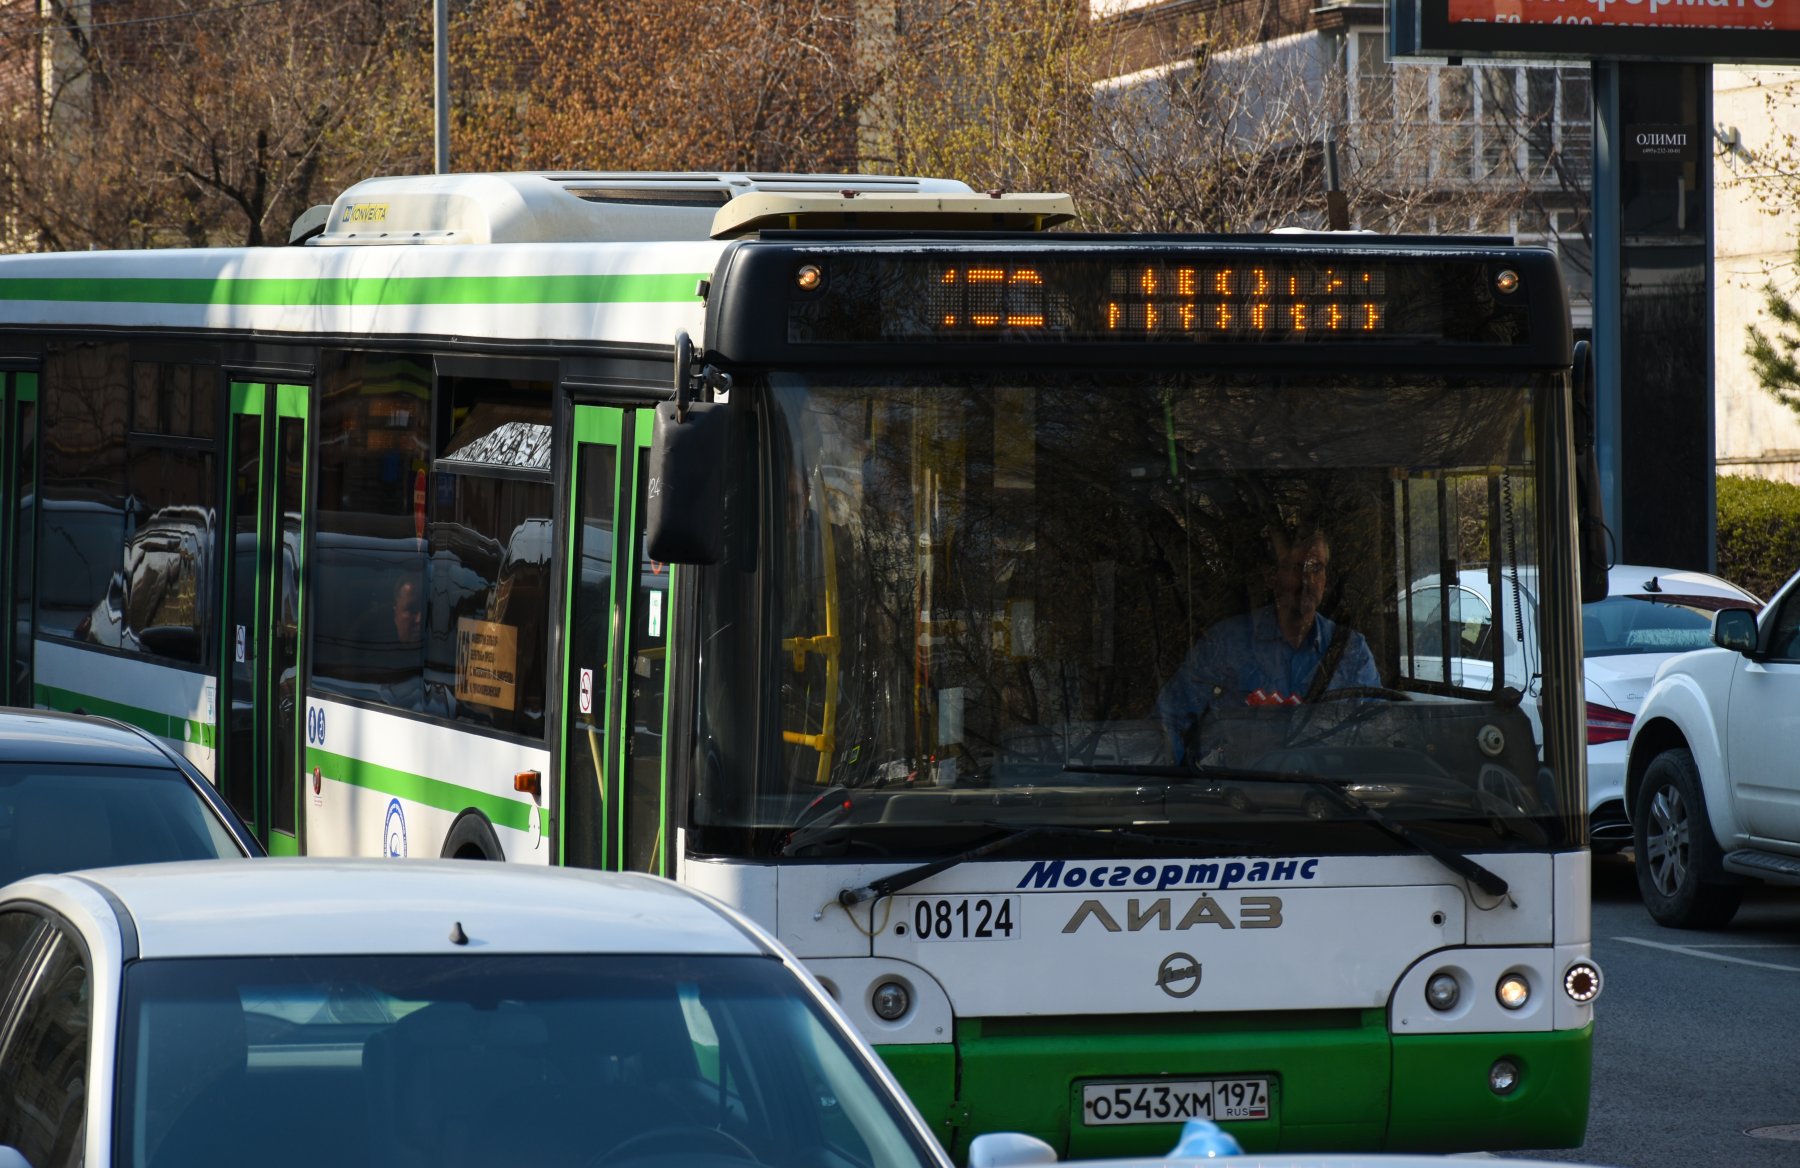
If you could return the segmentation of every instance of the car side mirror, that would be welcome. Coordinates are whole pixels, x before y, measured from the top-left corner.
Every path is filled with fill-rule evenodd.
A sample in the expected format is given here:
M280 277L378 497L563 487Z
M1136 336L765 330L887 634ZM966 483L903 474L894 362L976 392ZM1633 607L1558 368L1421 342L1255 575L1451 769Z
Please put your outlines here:
M1015 1132L998 1132L976 1136L971 1142L969 1149L968 1168L1017 1168L1023 1166L1057 1163L1057 1155L1053 1147L1041 1139Z
M1746 609L1724 609L1715 615L1711 639L1715 645L1732 650L1746 656L1754 656L1758 642L1758 630L1755 614Z

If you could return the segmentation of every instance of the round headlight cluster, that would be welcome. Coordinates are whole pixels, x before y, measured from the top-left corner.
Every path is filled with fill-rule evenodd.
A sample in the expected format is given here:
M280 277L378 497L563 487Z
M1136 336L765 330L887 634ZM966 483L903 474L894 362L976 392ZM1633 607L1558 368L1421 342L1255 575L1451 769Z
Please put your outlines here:
M1426 986L1425 994L1428 1004L1435 1010L1442 1012L1452 1010L1460 999L1460 985L1456 977L1448 971L1439 971L1430 978Z
M1501 1006L1508 1010L1516 1011L1523 1008L1530 1001L1531 992L1530 985L1524 974L1516 971L1505 974L1498 982L1496 988L1496 996Z
M1586 961L1578 961L1570 966L1564 976L1563 983L1565 991L1574 1002L1586 1004L1596 998L1601 988L1601 975L1596 965Z

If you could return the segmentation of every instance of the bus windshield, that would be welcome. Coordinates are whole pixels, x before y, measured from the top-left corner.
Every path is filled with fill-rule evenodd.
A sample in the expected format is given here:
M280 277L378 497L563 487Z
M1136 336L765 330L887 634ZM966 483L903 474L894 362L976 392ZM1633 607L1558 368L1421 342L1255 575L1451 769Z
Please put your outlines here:
M708 646L703 680L711 762L697 780L694 826L703 849L798 857L951 855L997 833L1034 828L1037 850L1143 847L1145 836L1184 846L1372 851L1382 823L1430 833L1465 852L1543 849L1579 830L1579 777L1546 768L1537 709L1541 400L1557 384L1548 377L1439 371L1376 374L1274 368L1223 372L929 371L769 375L752 398L769 496L760 500L759 550L735 541L728 555L770 573L770 612L726 585L707 600L709 628L766 631L757 645L725 636ZM1493 619L1474 620L1459 599L1473 590L1493 599ZM756 480L746 467L729 476L737 514ZM744 692L767 694L753 717Z

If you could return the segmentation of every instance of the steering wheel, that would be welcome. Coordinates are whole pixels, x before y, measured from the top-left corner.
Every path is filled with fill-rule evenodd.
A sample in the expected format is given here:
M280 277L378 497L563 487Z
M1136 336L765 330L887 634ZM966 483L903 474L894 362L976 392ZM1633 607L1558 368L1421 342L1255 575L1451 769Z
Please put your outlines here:
M754 1152L738 1138L719 1128L697 1123L688 1123L657 1127L630 1136L588 1162L588 1168L595 1168L616 1161L646 1155L690 1155L707 1152L720 1153L755 1163L760 1163Z
M1399 701L1412 701L1414 696L1408 692L1383 686L1353 686L1329 689L1315 701L1319 702L1376 698Z

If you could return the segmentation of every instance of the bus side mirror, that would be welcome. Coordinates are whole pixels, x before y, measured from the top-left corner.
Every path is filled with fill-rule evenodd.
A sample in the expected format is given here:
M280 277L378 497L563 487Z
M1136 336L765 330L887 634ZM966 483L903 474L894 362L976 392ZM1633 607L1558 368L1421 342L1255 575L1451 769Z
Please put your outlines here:
M1724 609L1715 615L1712 637L1713 644L1731 650L1748 657L1754 656L1758 642L1758 631L1755 614L1746 609Z
M1577 515L1577 552L1582 604L1604 601L1608 594L1608 575L1611 568L1601 492L1596 439L1596 395L1593 352L1590 343L1584 340L1575 344L1571 380L1575 466L1575 499Z
M721 560L723 541L723 472L729 427L729 407L721 403L690 401L692 347L685 333L676 337L676 398L656 406L646 485L645 554L649 559L670 564L711 565Z

